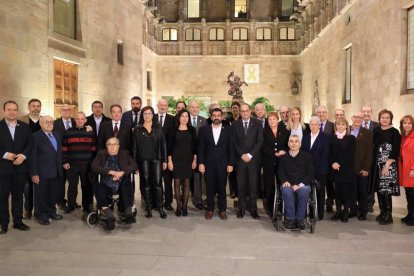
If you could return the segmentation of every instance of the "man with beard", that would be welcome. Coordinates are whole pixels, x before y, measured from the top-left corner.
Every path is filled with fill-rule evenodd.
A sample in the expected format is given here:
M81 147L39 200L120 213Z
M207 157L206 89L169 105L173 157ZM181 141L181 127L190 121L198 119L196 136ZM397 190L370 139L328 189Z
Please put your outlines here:
M141 98L137 96L135 96L131 98L131 110L129 111L124 112L122 115L121 123L126 123L133 126L131 127L133 128L137 125L139 121L140 113L142 102Z

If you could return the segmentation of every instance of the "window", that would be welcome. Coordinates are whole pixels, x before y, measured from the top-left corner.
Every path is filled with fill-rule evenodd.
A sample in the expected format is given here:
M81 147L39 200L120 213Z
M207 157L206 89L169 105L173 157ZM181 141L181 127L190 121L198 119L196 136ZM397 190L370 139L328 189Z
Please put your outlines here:
M235 18L247 18L247 0L235 0L235 4L234 15Z
M200 16L200 0L187 0L187 4L188 18L199 18Z
M282 40L295 40L295 29L293 28L289 28L283 27L285 28L281 28L279 32L279 39Z
M209 31L209 40L212 41L224 41L224 29L220 28L210 28Z
M280 15L283 17L288 17L293 14L294 8L294 0L282 0L281 3L281 11Z
M350 103L351 101L351 65L352 49L353 48L349 47L345 49L345 85L344 94L343 103Z
M271 40L272 38L271 32L271 28L257 28L256 31L256 40Z
M178 39L178 30L173 28L167 28L162 30L162 40L165 41L177 41Z
M53 3L53 31L60 34L71 38L76 40L76 0L54 0Z
M244 41L248 40L248 32L247 28L234 28L233 31L233 40L242 40Z
M408 10L408 36L407 55L407 89L414 89L414 8L412 8Z
M197 28L189 28L185 30L185 40L188 41L200 41L201 39L201 30Z
M147 89L148 91L152 91L152 71L147 71Z
M59 113L59 107L63 104L68 104L72 106L72 115L77 113L78 99L78 65L57 59L54 59L54 106L56 117Z

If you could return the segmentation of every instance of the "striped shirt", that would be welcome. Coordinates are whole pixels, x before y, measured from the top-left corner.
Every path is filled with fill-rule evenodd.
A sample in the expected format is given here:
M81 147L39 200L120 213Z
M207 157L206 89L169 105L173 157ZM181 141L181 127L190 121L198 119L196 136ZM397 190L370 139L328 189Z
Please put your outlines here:
M96 149L96 145L95 136L94 132L87 132L85 127L81 128L72 127L66 131L63 137L62 146L62 150L63 164L69 163L76 164L88 164L92 162Z

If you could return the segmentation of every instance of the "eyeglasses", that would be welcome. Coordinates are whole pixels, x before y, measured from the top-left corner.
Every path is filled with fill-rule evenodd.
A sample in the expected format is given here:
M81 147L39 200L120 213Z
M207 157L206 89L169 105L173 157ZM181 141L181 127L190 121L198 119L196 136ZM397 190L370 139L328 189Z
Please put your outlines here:
M52 125L53 123L53 121L43 121L44 124Z

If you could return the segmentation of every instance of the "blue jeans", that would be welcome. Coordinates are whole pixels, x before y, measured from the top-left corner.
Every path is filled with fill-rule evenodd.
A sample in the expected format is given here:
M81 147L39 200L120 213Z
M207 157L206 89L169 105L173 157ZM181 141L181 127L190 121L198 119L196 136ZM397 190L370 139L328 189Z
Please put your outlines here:
M309 196L311 190L309 186L304 186L299 189L296 192L298 196L297 207L295 205L295 195L294 197L295 192L292 187L281 187L281 192L282 192L286 217L288 219L294 220L295 219L299 220L303 220L306 214L307 204Z

